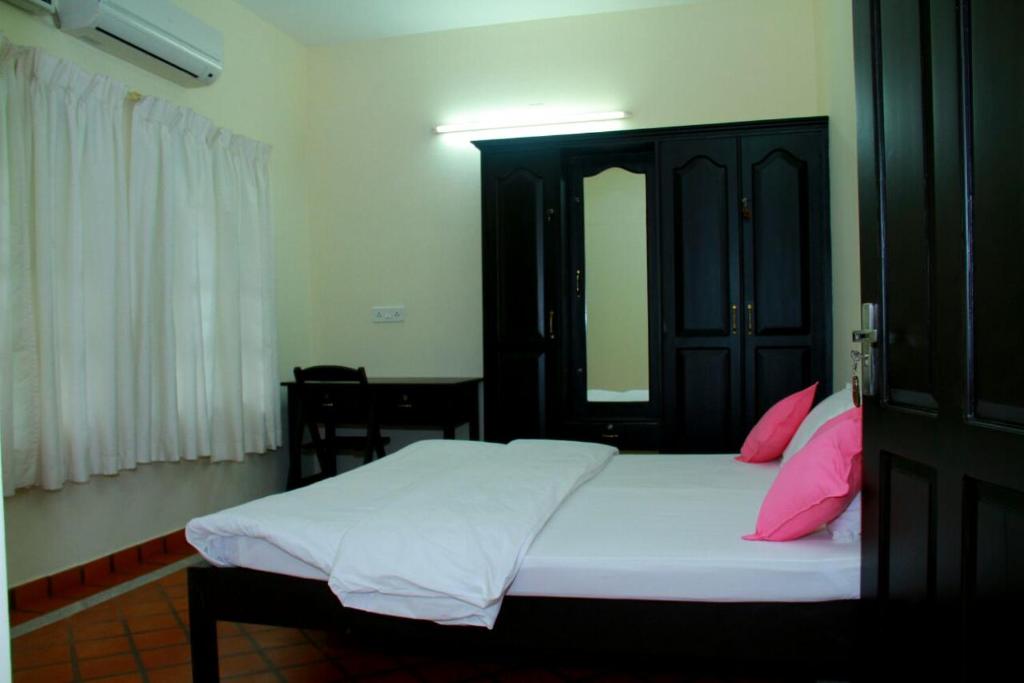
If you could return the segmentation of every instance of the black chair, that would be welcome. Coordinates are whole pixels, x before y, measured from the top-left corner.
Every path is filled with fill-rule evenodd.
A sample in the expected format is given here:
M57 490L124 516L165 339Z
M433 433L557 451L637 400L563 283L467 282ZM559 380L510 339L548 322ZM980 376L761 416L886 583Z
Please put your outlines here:
M385 448L391 438L381 436L379 427L375 419L373 402L364 367L354 369L342 366L321 365L304 368L294 367L294 375L300 399L303 425L311 435L311 441L303 444L303 450L310 448L317 457L321 472L318 476L302 478L302 485L337 475L336 456L340 454L362 454L366 464L376 456L386 456ZM338 428L359 428L365 427L365 435L338 435Z

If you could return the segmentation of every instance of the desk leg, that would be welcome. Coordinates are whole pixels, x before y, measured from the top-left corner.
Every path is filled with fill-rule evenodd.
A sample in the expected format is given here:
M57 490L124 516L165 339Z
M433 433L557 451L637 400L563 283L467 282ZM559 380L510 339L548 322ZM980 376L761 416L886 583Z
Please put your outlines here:
M469 439L475 441L480 441L480 422L478 413L474 412L469 421Z
M289 439L288 443L289 453L289 463L287 489L291 490L297 487L301 478L301 450L303 430L299 393L294 385L289 385L287 398L288 406Z

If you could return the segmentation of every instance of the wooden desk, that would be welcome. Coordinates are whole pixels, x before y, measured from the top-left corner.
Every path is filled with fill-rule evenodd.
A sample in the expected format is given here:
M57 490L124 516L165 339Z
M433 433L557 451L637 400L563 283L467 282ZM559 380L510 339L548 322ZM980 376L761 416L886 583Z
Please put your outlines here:
M480 440L478 385L483 378L442 378L369 378L370 391L378 424L383 427L441 429L445 439L454 439L456 426L469 423L469 439ZM289 490L301 476L301 452L304 427L302 418L300 393L294 380L281 383L287 390L289 434L288 438L289 454ZM356 391L355 384L338 384L339 391Z

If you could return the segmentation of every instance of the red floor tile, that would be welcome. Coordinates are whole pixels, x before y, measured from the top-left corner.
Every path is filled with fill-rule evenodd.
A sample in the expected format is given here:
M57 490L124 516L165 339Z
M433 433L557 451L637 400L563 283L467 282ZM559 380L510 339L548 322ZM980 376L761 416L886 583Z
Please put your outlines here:
M190 650L188 645L181 644L166 647L142 651L139 653L140 659L146 669L156 669L179 664L183 664L191 661L190 654Z
M13 672L13 683L71 683L74 679L73 672L70 663L65 663L18 671Z
M184 630L180 628L174 628L172 629L165 629L133 634L132 639L137 649L141 650L145 650L175 645L184 644L188 641Z
M12 665L15 670L32 668L47 665L71 662L71 648L66 642L52 645L38 647L30 649L15 649L12 653Z
M344 680L344 673L336 666L328 662L320 662L282 670L281 672L288 683L327 683Z
M134 656L129 653L78 661L78 667L82 680L91 680L111 676L116 674L135 673L138 669Z
M131 646L129 639L124 636L116 636L118 637L105 638L76 642L74 646L74 650L77 658L81 660L126 653L130 652Z
M249 653L245 654L235 655L220 658L220 672L222 677L229 677L235 675L253 673L264 671L269 668L265 660L257 653Z
M284 647L269 649L265 649L264 653L274 666L279 667L286 667L318 661L324 660L325 656L320 649L309 643L293 645Z

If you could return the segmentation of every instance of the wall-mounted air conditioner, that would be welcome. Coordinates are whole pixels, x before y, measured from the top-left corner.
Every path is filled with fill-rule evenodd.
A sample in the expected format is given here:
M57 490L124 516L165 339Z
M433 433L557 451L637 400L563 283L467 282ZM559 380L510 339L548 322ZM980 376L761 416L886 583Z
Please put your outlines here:
M160 75L186 85L202 85L213 83L223 70L223 37L220 32L165 0L57 0L57 15L60 28L106 51L128 60Z

